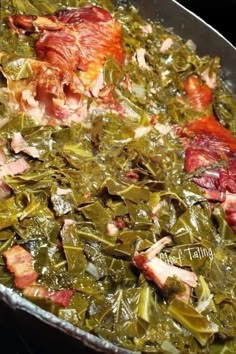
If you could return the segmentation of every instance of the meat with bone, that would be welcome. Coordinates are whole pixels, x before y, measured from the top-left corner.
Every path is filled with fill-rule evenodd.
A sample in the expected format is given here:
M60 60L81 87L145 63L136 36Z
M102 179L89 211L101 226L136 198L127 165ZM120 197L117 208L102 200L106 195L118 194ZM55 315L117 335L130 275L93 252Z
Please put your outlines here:
M81 116L80 112L84 107L83 96L91 96L90 90L95 86L98 79L101 81L99 76L103 68L106 58L111 57L122 67L124 60L124 52L121 25L112 17L108 11L96 6L86 6L79 9L64 9L52 15L41 16L23 15L14 15L9 18L9 25L16 33L27 34L34 32L40 32L36 46L37 60L29 60L31 67L32 74L30 78L19 82L8 77L8 89L19 105L19 109L30 114L40 111L42 117L45 113L51 117L55 117L60 120L73 116L72 120L79 121L75 116ZM29 100L21 94L30 88L32 96ZM72 108L71 99L76 105ZM81 120L85 119L83 110Z
M142 271L147 279L152 280L160 289L164 290L166 287L166 282L169 277L175 277L182 282L185 287L184 293L176 294L181 296L184 301L189 301L191 288L197 287L197 279L196 274L192 272L167 263L160 259L155 256L160 253L163 248L171 243L171 237L165 237L161 239L149 249L145 252L136 254L134 255L133 260L134 265Z
M185 154L185 171L193 174L192 180L201 187L204 192L207 199L212 202L221 202L226 215L226 219L233 230L236 231L236 140L231 133L218 122L214 116L205 116L200 119L192 122L177 133L184 138ZM193 175L198 171L197 175ZM186 142L186 137L188 138Z

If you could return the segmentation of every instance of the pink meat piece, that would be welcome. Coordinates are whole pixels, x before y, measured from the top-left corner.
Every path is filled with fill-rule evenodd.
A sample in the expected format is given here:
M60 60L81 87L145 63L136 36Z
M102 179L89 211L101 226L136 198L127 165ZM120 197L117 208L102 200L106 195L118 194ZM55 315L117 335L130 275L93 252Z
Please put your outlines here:
M119 228L114 224L116 223L112 221L108 223L107 226L107 232L109 236L113 236L112 237L117 235L119 231Z
M13 176L24 172L25 171L30 167L29 165L24 158L20 158L20 159L13 161L9 162L6 164L0 167L0 178L2 178L9 175L9 176Z
M170 49L170 48L173 44L174 43L172 38L168 38L166 39L165 39L161 45L160 50L161 53L164 53Z
M141 26L141 31L145 34L151 34L153 31L152 25L151 24L148 24Z
M49 296L48 296L51 300L52 301L56 304L66 308L68 306L75 291L76 290L70 289L63 289L61 290L49 293Z
M134 256L133 261L136 266L141 269L147 278L151 280L157 284L159 288L164 289L166 285L166 281L168 277L175 277L180 280L186 285L193 287L197 287L197 279L196 274L192 272L166 263L162 260L156 257L155 257L148 261L145 260L147 259L141 254Z
M11 147L15 153L23 152L32 157L37 158L40 156L40 152L39 151L36 147L30 146L28 144L24 139L21 134L21 133L17 132L19 133L13 133L13 135L11 143Z
M142 254L134 256L133 262L138 268L142 268L142 270L146 276L157 284L159 288L164 289L165 287L167 278L175 276L177 278L182 281L187 285L193 287L197 287L197 279L194 273L166 263L162 260L156 257L147 262L145 258Z
M136 51L136 59L138 64L140 68L148 70L150 70L150 68L147 63L145 58L146 52L145 48L138 48Z
M30 166L24 158L20 158L14 161L11 161L2 166L0 166L0 179L1 179L6 176L12 176L23 173L24 172L30 168Z

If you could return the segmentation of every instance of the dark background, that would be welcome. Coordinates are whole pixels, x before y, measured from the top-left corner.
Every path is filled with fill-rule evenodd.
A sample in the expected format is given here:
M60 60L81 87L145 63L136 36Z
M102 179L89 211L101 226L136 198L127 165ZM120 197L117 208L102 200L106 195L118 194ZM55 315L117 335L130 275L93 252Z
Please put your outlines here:
M236 0L215 0L217 1L211 0L176 0L180 3L194 12L202 18L209 24L219 31L222 34L236 47L236 28L235 24L236 4Z
M180 3L194 12L205 20L209 24L214 27L236 46L236 38L235 21L234 17L236 13L236 0L213 1L201 0L179 0ZM49 348L48 353L40 349L38 342L41 341L45 341L46 338L42 338L39 332L39 341L35 342L32 338L22 335L20 331L15 328L13 323L11 328L5 326L3 321L1 321L0 330L0 353L5 354L53 354L58 352ZM68 354L75 354L69 352L69 347L68 350ZM87 351L82 354L86 354L89 352Z

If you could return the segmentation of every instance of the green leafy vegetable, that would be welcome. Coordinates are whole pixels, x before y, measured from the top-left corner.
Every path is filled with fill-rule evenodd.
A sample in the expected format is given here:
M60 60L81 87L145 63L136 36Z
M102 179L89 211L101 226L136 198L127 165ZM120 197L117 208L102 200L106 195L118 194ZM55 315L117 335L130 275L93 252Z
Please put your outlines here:
M214 323L210 322L207 318L202 315L191 306L179 300L174 299L171 303L168 309L173 318L183 325L187 329L188 329L199 342L203 346L207 344L210 337L212 337L218 330L218 326Z
M15 245L21 245L32 255L34 268L39 274L36 284L51 292L72 288L74 292L67 308L56 305L49 299L26 296L33 302L84 330L106 339L121 347L135 352L168 354L203 353L223 354L236 352L236 287L235 283L236 243L235 232L228 224L224 210L217 202L208 203L203 190L192 181L192 177L198 177L202 170L196 170L192 175L185 172L185 150L183 142L176 137L176 128L204 115L215 114L224 126L236 135L235 115L236 107L235 99L225 88L220 77L220 58L200 57L194 52L193 44L178 37L158 23L143 20L135 8L126 1L117 1L115 6L110 0L6 0L1 2L0 63L0 283L15 289L14 276L8 271L4 252ZM33 76L33 64L37 59L35 44L41 33L17 34L9 26L8 17L14 14L49 15L60 9L81 7L89 4L105 7L122 25L126 60L121 68L112 57L106 58L102 72L104 86L96 98L91 91L86 92L87 120L64 125L57 119L57 125L41 125L34 115L19 113L21 109L9 100L7 80L19 84ZM196 272L198 285L194 287L169 272L163 288L149 279L155 279L154 260L135 267L134 257L141 253L141 260L146 251L166 235L174 241L157 256L170 267L177 266L181 270ZM195 111L188 102L183 83L192 74L203 82L216 79L212 107L203 112ZM39 157L35 158L21 149L14 154L13 141L14 133L20 133L26 145L37 149ZM27 161L29 168L24 173L5 172L5 164L21 157ZM71 89L67 84L63 84L64 93ZM180 300L180 294L186 295L186 303ZM163 48L163 43L172 43L168 49ZM76 100L80 94L80 88L76 87ZM32 97L37 100L37 87ZM106 101L107 97L112 103L110 108ZM74 105L74 92L70 100ZM221 161L216 168L222 168Z

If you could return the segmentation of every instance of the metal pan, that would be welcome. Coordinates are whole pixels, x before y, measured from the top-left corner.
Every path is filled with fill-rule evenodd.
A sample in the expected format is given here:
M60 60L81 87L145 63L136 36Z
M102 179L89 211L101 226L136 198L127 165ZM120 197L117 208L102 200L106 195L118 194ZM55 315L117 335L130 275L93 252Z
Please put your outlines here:
M82 353L91 354L97 351L104 353L110 353L127 354L131 352L114 345L105 340L83 331L72 325L45 311L21 297L13 291L0 284L0 324L11 329L13 325L20 330L21 335L34 341L38 342L39 353L47 354L48 353L67 354ZM222 61L222 72L224 80L226 84L232 93L236 94L236 72L235 68L236 60L236 50L232 44L213 28L174 0L133 0L132 2L140 11L143 17L161 21L165 27L172 28L175 33L186 39L191 39L197 44L197 51L199 55L203 55L220 56Z
M236 58L236 48L216 30L196 15L174 0L133 0L132 3L137 7L144 18L149 18L153 20L159 19L165 27L173 29L174 33L187 40L190 39L197 45L197 53L201 56L207 55L214 56L218 56L221 58L222 68L222 76L227 86L234 95L236 95L236 72L235 68Z

